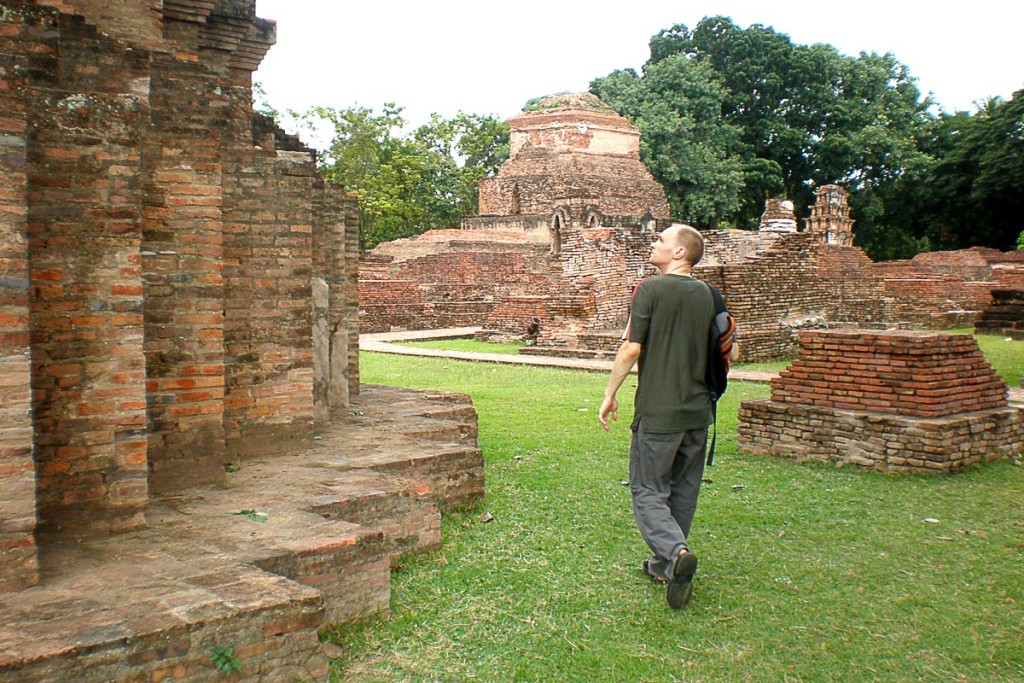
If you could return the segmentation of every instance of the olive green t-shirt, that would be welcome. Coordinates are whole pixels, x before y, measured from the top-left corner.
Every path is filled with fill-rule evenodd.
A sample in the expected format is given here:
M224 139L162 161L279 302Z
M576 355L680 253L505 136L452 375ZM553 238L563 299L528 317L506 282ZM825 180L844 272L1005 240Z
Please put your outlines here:
M704 380L709 329L714 313L713 298L707 286L700 281L686 276L668 274L649 278L641 282L634 291L627 336L630 341L641 344L636 395L634 425L642 419L645 431L652 433L671 433L707 427L711 422L711 400Z

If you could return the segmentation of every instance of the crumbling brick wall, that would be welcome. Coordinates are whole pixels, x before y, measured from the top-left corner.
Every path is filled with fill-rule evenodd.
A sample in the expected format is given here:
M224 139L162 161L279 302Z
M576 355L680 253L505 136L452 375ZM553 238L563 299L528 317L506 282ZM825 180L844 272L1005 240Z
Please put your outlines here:
M139 527L150 493L221 478L225 460L243 455L251 445L306 434L313 421L326 419L358 390L357 209L354 197L321 182L310 152L252 113L251 74L274 39L274 24L255 18L252 0L11 1L0 12L0 102L3 108L0 165L0 270L4 441L0 442L0 543L4 549L0 588L29 584L35 580L33 535L37 515L40 531L78 535ZM293 151L274 149L275 142L285 142Z
M439 234L397 241L388 244L389 254L369 253L360 258L359 301L361 329L368 332L382 332L397 328L412 329L471 326L482 324L505 297L534 293L553 293L558 291L553 269L557 263L550 259L546 245L539 245L531 239L510 239L508 234L497 233L491 241L487 231L459 231L459 240L443 239L445 231L433 231Z
M796 351L795 334L803 328L823 327L830 294L818 279L817 260L819 246L811 233L754 233L732 230L705 232L706 256L694 271L695 275L715 286L721 291L737 321L737 335L744 360L756 361L790 356Z

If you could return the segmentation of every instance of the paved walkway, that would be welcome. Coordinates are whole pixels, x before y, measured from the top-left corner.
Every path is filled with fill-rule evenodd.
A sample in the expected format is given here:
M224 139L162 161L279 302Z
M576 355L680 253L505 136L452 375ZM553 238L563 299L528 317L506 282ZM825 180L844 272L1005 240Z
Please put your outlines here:
M463 327L432 330L365 334L360 336L360 350L413 356L449 358L485 362L566 368L602 372L609 372L612 367L612 360L587 359L521 354L504 354L471 352L404 346L396 342L471 337L482 327ZM730 379L768 383L777 373L734 369L730 371ZM1024 387L1009 387L1009 400L1012 405L1024 406Z
M404 346L396 342L470 337L483 328L477 327L463 327L434 330L365 334L360 336L360 350L424 357L438 357L487 362L576 369L610 373L613 361L609 359L589 359L522 354L508 354L471 352ZM751 381L768 382L776 373L734 370L730 372L730 379Z

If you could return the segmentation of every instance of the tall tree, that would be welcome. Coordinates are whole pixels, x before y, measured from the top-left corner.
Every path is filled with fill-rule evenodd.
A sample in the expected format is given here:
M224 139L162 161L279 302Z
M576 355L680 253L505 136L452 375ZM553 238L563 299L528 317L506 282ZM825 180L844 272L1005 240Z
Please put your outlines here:
M674 191L694 195L696 189L672 184L657 161L659 155L707 141L720 153L719 166L736 170L742 178L741 185L705 183L704 192L714 195L725 212L718 219L737 227L755 228L766 196L786 195L800 208L812 204L814 187L838 181L849 188L859 233L873 247L876 223L888 217L895 188L906 176L924 174L931 159L919 149L930 119L927 99L922 100L908 69L891 55L863 54L856 58L843 56L829 45L793 45L788 36L756 24L743 30L722 16L703 19L692 31L682 24L662 31L650 40L651 56L639 81L630 85L628 101L641 103L626 116L633 118L644 135L653 134L645 156L655 175ZM719 110L702 120L705 126L677 126L673 133L686 139L663 140L644 114L661 108L684 120L692 116L689 100L696 96L696 111L707 111L707 83L714 84ZM613 83L623 86L620 75L614 74L591 84L595 93L603 97ZM628 109L612 96L609 105ZM708 121L714 121L715 136L709 136ZM680 205L689 203L679 195Z
M980 245L1013 250L1018 235L1024 227L1024 90L1020 90L1009 101L993 98L984 103L973 115L963 112L942 116L933 128L926 146L936 160L929 173L915 187L916 194L924 199L918 213L926 227L923 232L935 248L959 248Z
M508 126L490 117L461 114L448 121L434 114L431 121L410 134L403 134L405 122L401 115L402 108L387 103L379 116L366 107L342 109L315 107L301 116L307 127L317 129L325 124L332 129L332 141L319 160L326 179L358 193L362 215L360 236L361 248L368 249L381 242L419 234L431 229L457 227L462 217L476 212L476 183L482 178L495 173L508 154Z
M674 213L692 222L715 227L738 210L744 177L740 151L740 130L724 121L721 115L721 103L725 93L715 73L704 65L692 62L682 55L675 55L646 69L642 82L632 70L615 72L592 83L591 90L604 101L632 120L642 132L641 140L642 154L651 172L665 187Z

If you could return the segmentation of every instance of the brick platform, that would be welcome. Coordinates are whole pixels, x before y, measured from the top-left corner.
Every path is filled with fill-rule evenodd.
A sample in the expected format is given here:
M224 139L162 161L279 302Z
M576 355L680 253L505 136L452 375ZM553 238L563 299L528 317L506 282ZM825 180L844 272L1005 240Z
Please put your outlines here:
M118 536L42 545L40 585L0 596L0 681L222 681L210 658L214 647L231 647L242 662L243 672L230 680L275 681L310 680L324 675L329 660L319 650L317 630L336 622L389 611L389 564L406 553L436 548L440 542L440 510L483 501L483 461L477 445L475 411L466 396L364 386L348 417L336 419L322 434L291 454L271 453L242 462L223 484L154 499L146 512L147 527ZM247 508L268 515L264 523L231 512Z
M1024 446L1024 413L1008 405L1008 389L984 358L972 336L951 334L854 330L838 332L805 332L798 334L799 354L797 361L772 381L771 399L747 401L740 406L738 434L740 448L749 453L849 463L886 471L953 472L968 466L1018 454Z

